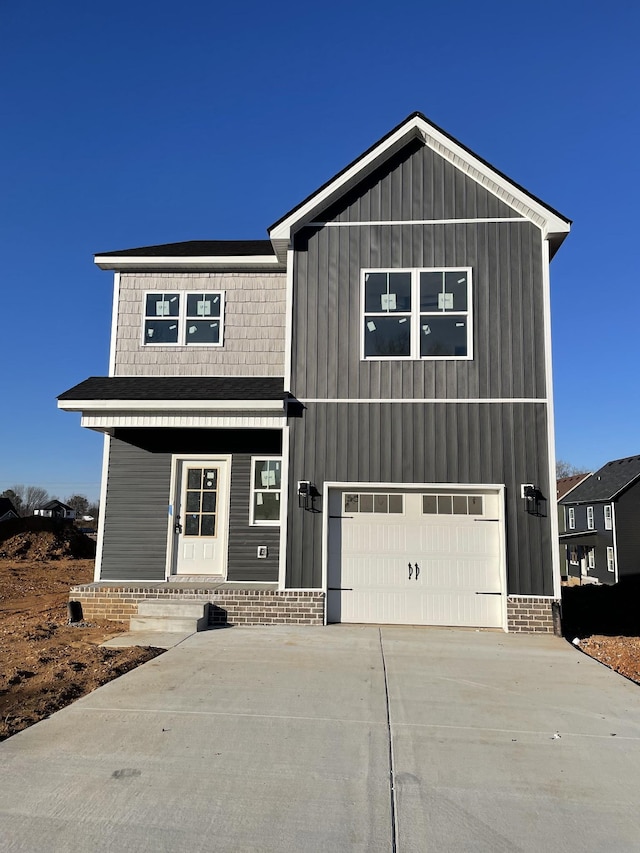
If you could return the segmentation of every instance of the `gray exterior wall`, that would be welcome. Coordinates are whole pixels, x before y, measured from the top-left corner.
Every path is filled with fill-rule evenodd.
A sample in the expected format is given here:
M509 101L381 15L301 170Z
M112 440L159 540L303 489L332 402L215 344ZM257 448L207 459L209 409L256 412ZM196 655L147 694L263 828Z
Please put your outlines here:
M305 228L295 237L294 306L292 350L293 378L291 391L300 398L463 398L546 397L541 233L531 222L517 221L509 223L366 225L350 227ZM473 293L474 357L469 361L360 361L362 316L360 300L361 269L371 268L435 267L472 266ZM421 219L518 216L511 209L425 147L393 165L341 213L334 213L334 219ZM426 179L442 181L437 186Z
M104 510L104 534L100 580L164 580L167 542L167 508L169 500L171 469L171 455L167 453L150 453L116 439L111 439L107 488Z
M545 404L480 404L476 403L374 404L308 404L301 419L290 420L290 495L295 495L298 480L310 479L321 493L325 481L353 482L506 484L507 569L509 594L553 595L552 548L558 547L551 540L549 518L526 514L520 498L520 484L533 482L539 486L547 500L542 509L550 512L546 410ZM322 519L324 508L319 499L316 514L299 509L296 501L289 501L287 587L321 587Z
M305 404L301 418L290 420L291 463L289 488L292 495L298 480L310 479L321 492L324 482L455 483L506 484L506 516L508 593L525 595L553 595L553 557L558 542L552 542L550 512L555 511L549 480L548 413L547 403L476 403L472 399L546 398L542 232L529 221L438 224L392 224L392 220L476 219L491 217L515 219L520 215L428 148L413 143L315 221L363 223L350 226L307 226L294 236L295 248L291 392ZM361 270L375 268L443 267L472 267L474 344L472 360L361 361L362 327ZM287 586L317 587L321 585L322 513L307 513L289 504ZM520 498L520 484L535 483L546 497L545 518L526 514ZM361 399L469 399L470 403L352 403L310 402L310 400ZM367 224L370 219L391 224Z
M170 489L172 454L167 452L152 452L117 439L111 439L107 492L105 507L103 555L100 580L116 580L165 581L167 537L167 517ZM239 453L232 456L229 519L228 579L244 581L278 581L280 527L249 527L250 474L250 454ZM268 559L257 559L257 545L268 545ZM258 446L255 456L265 452ZM175 449L178 453L187 446L183 445ZM216 434L209 430L210 442Z
M249 526L251 474L251 456L247 454L234 454L232 461L228 557L228 581L278 581L280 526ZM265 544L268 549L267 559L257 559L257 547Z
M285 273L229 273L121 273L117 323L115 376L151 375L272 376L282 375L284 369ZM224 345L220 347L172 346L142 346L144 292L153 291L225 291Z
M640 574L640 484L636 484L623 493L615 503L615 521L618 556L619 579Z

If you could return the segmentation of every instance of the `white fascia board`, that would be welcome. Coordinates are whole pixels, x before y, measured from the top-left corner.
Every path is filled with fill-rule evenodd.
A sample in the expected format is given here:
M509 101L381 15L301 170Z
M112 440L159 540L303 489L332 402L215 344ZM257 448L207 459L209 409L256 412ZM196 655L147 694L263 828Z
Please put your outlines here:
M81 411L85 412L98 411L156 411L160 412L171 411L202 411L253 410L284 411L284 400L115 400L110 400L93 399L91 400L58 400L58 408L67 411Z
M211 269L222 268L249 269L258 268L283 267L281 262L275 255L253 256L204 256L184 257L162 256L102 256L96 255L93 262L104 270L130 271L149 270L168 268L175 270Z
M570 230L570 223L553 212L517 186L419 116L415 116L363 157L323 189L315 194L304 204L270 231L269 235L275 247L277 241L289 241L292 231L309 219L313 212L335 197L340 195L390 157L411 138L420 137L425 144L443 156L507 204L513 207L515 202L520 213L541 227L545 238L552 234L567 234Z

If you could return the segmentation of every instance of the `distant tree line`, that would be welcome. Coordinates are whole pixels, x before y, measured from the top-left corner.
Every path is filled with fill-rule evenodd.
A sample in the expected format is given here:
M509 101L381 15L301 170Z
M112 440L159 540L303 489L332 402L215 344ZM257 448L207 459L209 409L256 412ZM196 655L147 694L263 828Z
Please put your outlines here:
M561 479L567 477L588 473L588 469L576 466L562 459L558 459L556 462L556 478Z
M9 499L20 517L32 516L35 509L52 500L60 500L76 512L76 518L81 520L83 516L90 516L97 521L100 506L96 503L91 503L85 495L75 494L63 499L50 495L44 487L30 485L16 484L1 493L0 497Z

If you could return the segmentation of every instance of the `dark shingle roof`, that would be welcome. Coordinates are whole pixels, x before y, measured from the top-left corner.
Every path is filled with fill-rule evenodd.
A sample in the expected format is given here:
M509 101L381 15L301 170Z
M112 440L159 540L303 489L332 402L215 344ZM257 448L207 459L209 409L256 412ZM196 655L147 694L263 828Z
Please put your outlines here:
M191 241L163 244L115 251L95 253L97 257L200 257L248 256L275 255L271 240L235 240L231 241L213 240L193 240Z
M10 499L0 497L0 516L4 515L8 512L14 512L17 516L17 512Z
M557 482L557 499L560 500L586 478L592 475L588 472L578 474L558 479Z
M640 456L633 456L609 462L569 493L561 503L569 504L611 500L619 493L625 489L640 477Z
M34 509L41 510L53 510L60 507L68 510L73 511L71 507L65 504L57 499L53 499L43 504L39 505Z
M275 400L285 398L283 377L91 377L57 396L59 400Z

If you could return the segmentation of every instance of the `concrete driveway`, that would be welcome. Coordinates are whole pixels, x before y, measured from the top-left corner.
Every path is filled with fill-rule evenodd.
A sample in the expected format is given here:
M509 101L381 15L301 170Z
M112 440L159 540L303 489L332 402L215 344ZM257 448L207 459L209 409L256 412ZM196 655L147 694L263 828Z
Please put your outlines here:
M189 851L437 851L581 851L640 851L640 689L556 638L473 631L383 627L336 626L327 628L236 628L196 634L163 655L1 745L0 848L4 851L128 851Z

